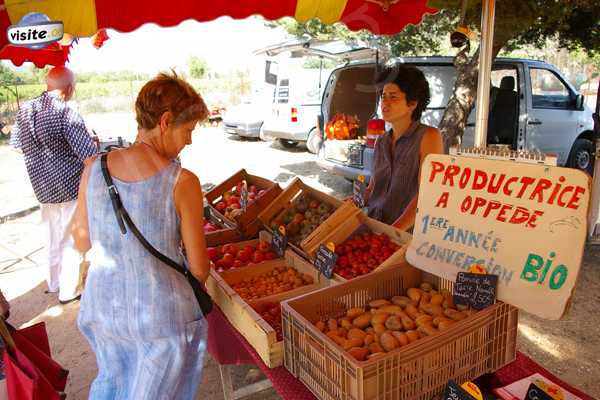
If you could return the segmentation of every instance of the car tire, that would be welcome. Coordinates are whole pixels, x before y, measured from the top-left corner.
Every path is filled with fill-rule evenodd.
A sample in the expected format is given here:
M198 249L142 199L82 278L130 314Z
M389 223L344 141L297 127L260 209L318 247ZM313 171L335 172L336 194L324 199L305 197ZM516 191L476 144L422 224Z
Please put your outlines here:
M285 139L279 139L279 141L284 148L295 148L298 144L298 142Z
M572 148L568 159L567 166L572 168L579 169L586 172L591 175L593 174L594 156L594 147L593 142L587 139L580 138L575 141Z
M313 154L318 154L322 144L322 139L318 134L317 128L315 127L316 128L312 128L308 135L306 146L309 152Z

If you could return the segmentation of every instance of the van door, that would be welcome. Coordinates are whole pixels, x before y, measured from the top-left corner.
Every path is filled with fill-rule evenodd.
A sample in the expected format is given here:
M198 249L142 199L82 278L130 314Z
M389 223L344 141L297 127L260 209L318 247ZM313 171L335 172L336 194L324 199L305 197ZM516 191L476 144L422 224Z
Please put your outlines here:
M528 112L526 132L526 149L532 151L537 150L546 153L555 153L558 158L558 164L565 165L577 131L578 114L574 107L574 94L569 87L556 72L546 68L529 66L529 84L531 89L528 96Z

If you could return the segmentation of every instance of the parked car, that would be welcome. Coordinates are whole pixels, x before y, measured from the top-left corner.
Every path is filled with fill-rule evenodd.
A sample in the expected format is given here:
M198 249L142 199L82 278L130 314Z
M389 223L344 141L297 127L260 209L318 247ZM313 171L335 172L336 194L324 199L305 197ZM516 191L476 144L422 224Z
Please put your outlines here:
M278 66L277 73L273 73L270 68L276 62L268 61L265 70L265 81L275 83L275 93L270 114L266 116L262 129L264 136L278 140L285 147L290 148L295 147L300 143L306 143L308 151L316 153L320 146L320 141L317 135L318 118L321 113L321 103L324 86L327 78L331 74L331 69L319 68L311 69L293 68L288 64L282 63ZM359 44L351 45L338 41L294 40L257 51L255 54L266 54L271 57L289 54L291 58L302 59L308 56L321 57L321 59L332 60L337 64L350 62L357 59L375 58L376 50L366 48Z
M225 132L229 134L247 138L259 138L260 130L263 124L264 116L264 107L255 103L249 102L243 102L242 104L232 107L226 111L223 117L223 128Z
M593 128L592 111L583 105L583 97L555 67L542 61L501 58L494 62L491 79L492 83L487 140L488 144L504 145L514 150L535 151L556 154L559 165L577 168L591 173L593 166ZM365 133L367 121L377 116L379 97L373 82L376 66L374 62L363 62L344 66L333 71L325 87L321 109L323 121L327 122L338 112L359 116L360 131ZM394 59L394 62L410 64L422 69L429 83L431 92L431 102L423 114L421 122L434 126L438 126L453 90L456 74L451 57L411 57ZM368 179L371 173L374 148L350 140L324 140L319 152L318 164L331 172L352 180L362 174ZM469 117L463 138L463 146L474 146L475 109Z

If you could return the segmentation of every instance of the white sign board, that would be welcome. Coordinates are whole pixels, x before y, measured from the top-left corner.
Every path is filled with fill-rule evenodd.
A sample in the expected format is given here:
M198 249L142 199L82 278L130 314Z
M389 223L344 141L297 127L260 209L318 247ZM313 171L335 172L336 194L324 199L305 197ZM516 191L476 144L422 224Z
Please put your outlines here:
M578 277L586 236L586 220L590 194L590 181L585 173L571 169L513 162L441 155L429 155L422 166L417 213L412 241L407 252L407 261L419 268L455 282L458 272L468 271L471 264L481 264L488 272L499 276L497 298L543 318L558 319L564 314Z

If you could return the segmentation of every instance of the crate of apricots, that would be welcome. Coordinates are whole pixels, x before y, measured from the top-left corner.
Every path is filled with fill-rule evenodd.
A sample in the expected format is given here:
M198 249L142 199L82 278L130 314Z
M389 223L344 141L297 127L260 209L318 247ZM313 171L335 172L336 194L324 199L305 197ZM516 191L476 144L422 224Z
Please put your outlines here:
M220 273L225 271L238 269L244 267L249 266L276 259L276 254L272 251L270 243L265 240L258 239L233 243L228 243L220 246L208 247L207 252L209 258L213 264L216 271Z
M386 268L401 264L405 262L406 247L410 240L410 235L398 229L368 217L361 211L356 208L356 212L344 220L341 224L319 236L320 243L334 243L337 257L332 284L343 282L371 272L379 268Z
M283 363L283 343L281 339L281 329L278 311L280 302L321 288L318 273L313 266L288 249L283 258L278 258L236 268L224 270L219 272L213 268L206 283L207 289L212 298L229 321L248 341L254 348L265 363L271 368L279 366Z
M205 197L214 215L226 224L235 228L248 238L254 237L263 225L258 218L259 213L266 207L282 192L278 184L267 179L250 174L242 169L206 193Z
M495 370L514 360L516 353L516 333L518 313L514 307L499 302L485 309L477 311L453 304L452 283L405 264L400 268L385 269L284 302L282 310L286 368L307 385L319 399L350 398L360 400L379 399L381 393L392 394L389 399L429 399L441 393L450 378L461 383Z

